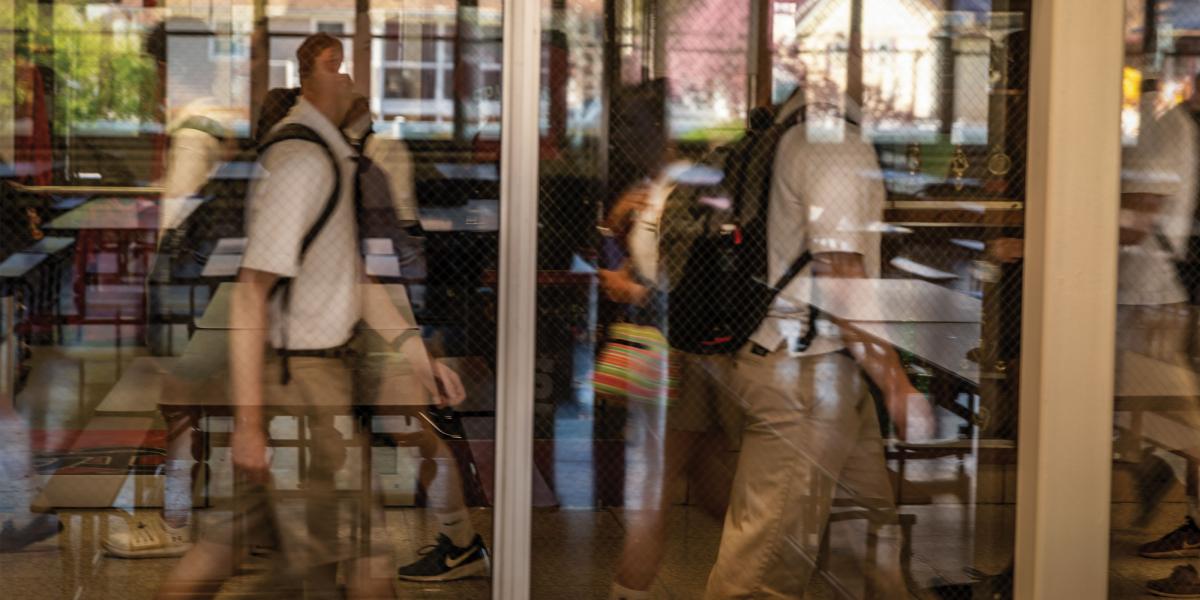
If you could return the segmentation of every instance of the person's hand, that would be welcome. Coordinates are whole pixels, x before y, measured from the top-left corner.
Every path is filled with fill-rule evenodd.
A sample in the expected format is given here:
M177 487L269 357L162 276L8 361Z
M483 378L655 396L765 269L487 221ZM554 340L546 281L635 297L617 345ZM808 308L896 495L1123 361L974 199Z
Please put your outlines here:
M441 360L432 361L432 367L437 389L436 400L439 406L446 407L455 407L461 404L466 398L465 389L458 374Z
M232 436L232 457L235 470L252 483L265 483L269 477L269 461L267 457L266 435L259 427L236 426Z
M640 304L645 300L646 288L633 280L625 270L608 270L600 269L598 273L600 287L611 301L628 304Z
M911 442L927 441L933 438L936 430L933 409L927 397L909 384L887 395L886 403L890 417L895 426L897 435L900 439Z
M650 188L646 185L640 185L627 190L617 201L607 216L605 224L618 238L624 238L629 229L630 224L634 215L645 208L648 202Z

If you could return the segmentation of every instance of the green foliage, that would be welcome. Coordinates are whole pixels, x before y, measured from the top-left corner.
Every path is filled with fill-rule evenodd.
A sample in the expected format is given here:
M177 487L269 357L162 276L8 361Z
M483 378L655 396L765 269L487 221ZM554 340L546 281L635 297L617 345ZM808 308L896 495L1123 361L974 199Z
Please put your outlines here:
M18 2L13 13L0 14L0 28L9 29L11 23L18 34L15 41L18 64L33 64L49 68L54 74L56 91L52 117L56 134L64 134L78 124L100 121L141 122L155 119L156 66L152 58L142 53L142 33L135 25L122 20L88 19L82 6L60 3L53 4L53 14L39 14L39 5L34 2ZM19 106L28 101L31 90L19 85L13 98L0 98L0 103L16 102Z

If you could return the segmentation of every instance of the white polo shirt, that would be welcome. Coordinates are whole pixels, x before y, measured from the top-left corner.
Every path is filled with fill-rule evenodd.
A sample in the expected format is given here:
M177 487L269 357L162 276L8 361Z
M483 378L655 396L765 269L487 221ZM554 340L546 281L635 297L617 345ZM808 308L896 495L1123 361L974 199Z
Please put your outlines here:
M1166 204L1156 220L1156 229L1167 242L1168 248L1155 236L1145 238L1139 244L1120 247L1118 258L1118 304L1146 306L1183 303L1188 301L1188 292L1180 282L1174 263L1176 259L1186 257L1188 239L1192 234L1196 202L1197 178L1197 167L1200 151L1197 147L1197 126L1185 103L1173 108L1156 121L1143 128L1143 144L1162 150L1156 165L1158 173L1178 177L1178 190L1166 200Z
M775 157L768 211L768 277L776 282L806 248L813 253L854 253L863 255L869 277L878 275L880 234L871 232L871 224L882 220L885 198L885 191L874 147L862 139L860 128L847 122L841 141L809 141L806 125L801 123L782 135ZM793 300L805 286L812 286L811 267L807 267L780 293L763 323L750 340L774 352L782 346L793 349L794 341L803 337L808 328L809 306ZM803 355L814 355L837 351L844 347L835 326L824 326Z
M280 297L273 298L270 308L270 340L274 348L286 347L295 350L331 348L346 343L361 312L360 288L361 260L359 256L353 196L355 167L354 151L345 141L338 128L303 97L276 128L292 122L303 124L317 132L333 152L341 172L341 190L337 206L300 263L301 242L317 219L334 187L333 174L325 151L313 143L301 140L284 141L271 146L260 160L262 171L249 192L246 217L247 245L241 266L292 278L291 297L285 324Z
M225 139L233 136L233 126L230 114L214 104L210 99L199 99L184 107L169 126L170 140L167 157L166 172L162 182L164 189L162 197L168 199L181 199L190 197L200 192L223 157ZM179 208L180 204L164 203L160 209L160 229L172 229L182 225L182 216L173 210ZM189 125L196 119L200 119L207 127L204 131Z

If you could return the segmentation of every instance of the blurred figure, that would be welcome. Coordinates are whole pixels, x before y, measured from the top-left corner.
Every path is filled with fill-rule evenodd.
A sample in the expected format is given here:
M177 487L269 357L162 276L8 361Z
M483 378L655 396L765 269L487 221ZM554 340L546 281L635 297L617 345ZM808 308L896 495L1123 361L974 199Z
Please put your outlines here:
M727 498L729 477L719 472L698 470L703 455L713 455L728 449L721 439L706 436L710 430L720 430L733 439L740 424L736 404L726 397L724 377L731 362L727 356L700 356L668 348L661 330L666 324L666 297L660 290L659 235L667 199L678 185L688 185L697 174L689 161L673 159L667 136L665 112L665 80L655 80L616 94L612 111L615 200L604 222L605 263L598 273L605 296L621 308L616 322L610 326L608 344L598 360L595 384L596 394L626 405L628 417L626 432L628 462L641 468L627 470L623 503L628 525L610 596L614 600L638 600L651 597L650 589L661 564L667 544L666 517L671 502L667 492L691 465L692 481L700 483L719 505ZM609 365L604 355L613 354L621 357ZM634 378L644 384L635 387Z
M171 100L178 102L180 106L170 107L165 128L169 139L165 162L166 168L162 183L164 199L184 199L197 195L207 182L215 167L232 156L236 150L234 123L240 115L214 95L213 89L219 82L215 73L196 72L192 70L186 85L171 86L166 76L159 79L164 99L171 92ZM189 36L209 33L207 25L198 19L177 17L159 22L147 35L144 51L158 62L160 74L167 75L169 34L181 32ZM179 227L183 223L177 211L179 204L162 204L159 215L160 231Z
M380 339L371 336L365 341L363 353L369 358L359 377L376 404L405 404L404 414L416 417L419 432L392 436L395 444L418 447L422 462L419 471L420 484L425 491L427 507L433 510L438 530L434 543L421 549L421 559L397 569L399 579L421 582L443 582L490 575L490 555L482 537L475 531L466 505L458 461L442 436L456 436L442 428L445 417L466 398L459 376L442 361L430 359L416 323L407 321L378 287L375 295L366 297L364 318ZM381 140L373 136L368 98L357 96L343 124L343 132L358 152L356 199L360 237L391 239L402 266L420 249L413 250L420 237L408 233L418 226L410 157L401 140ZM392 383L405 380L395 374L400 356L413 368L428 394L417 394Z
M38 491L36 475L32 462L32 450L29 426L13 407L11 397L5 395L0 398L0 553L19 551L34 543L51 537L61 531L61 525L55 515L35 513L31 510Z
M188 86L177 97L186 101L167 117L166 130L170 138L165 157L166 171L162 182L164 189L159 208L159 229L154 260L147 282L148 317L146 331L147 346L153 356L172 355L172 322L165 313L166 298L184 267L174 252L181 243L183 219L178 210L184 205L178 201L194 197L201 192L216 167L231 156L236 147L232 125L234 114L207 94L217 82L211 73L192 73L200 85ZM131 523L129 530L113 532L101 542L107 554L123 558L148 558L180 556L190 547L190 521L191 507L193 422L168 418L168 455L164 464L164 507L161 514L141 515ZM165 108L168 88L168 56L169 34L183 31L188 34L208 32L206 24L195 18L172 18L158 23L145 36L144 51L156 61L159 77L159 93Z
M1191 291L1184 285L1195 266L1184 259L1192 251L1191 224L1196 207L1196 123L1191 113L1200 107L1196 95L1158 120L1144 127L1137 145L1126 150L1122 158L1116 345L1116 389L1137 384L1138 377L1146 377L1144 364L1147 359L1181 368L1177 372L1189 374L1187 398L1199 391L1189 351L1192 318ZM1200 460L1200 411L1193 409L1146 412L1141 417L1140 439L1119 440L1125 452L1138 462L1136 473L1142 509L1137 526L1146 526L1172 481L1186 482L1188 465L1181 455ZM1200 558L1200 499L1189 497L1188 514L1181 526L1157 540L1141 545L1139 555L1149 558ZM1200 598L1200 575L1194 563L1177 567L1168 578L1148 582L1148 591L1154 595L1177 598ZM1129 413L1117 413L1118 426L1131 426ZM1142 452L1142 440L1149 441L1153 448Z
M231 300L229 360L231 401L234 409L232 459L236 480L232 510L214 513L215 521L173 570L159 592L162 598L215 596L247 551L234 532L244 532L247 540L276 539L280 551L272 554L271 586L275 591L294 590L303 581L306 597L341 598L337 583L338 565L346 565L346 591L350 598L390 598L395 596L387 573L390 555L377 494L363 489L362 515L346 514L338 501L334 477L345 461L346 441L332 424L334 416L353 413L351 374L346 363L355 324L362 318L361 269L354 219L354 152L337 129L354 101L350 78L320 66L301 70L302 97L265 145L259 162L266 175L255 183L247 203L247 243L238 282ZM268 447L268 423L274 414L294 415L305 432L307 463L300 491L277 489ZM340 63L325 34L308 37L298 53L306 66ZM343 529L367 524L353 540ZM355 432L350 443L366 444L361 433Z
M932 429L932 410L924 396L914 389L892 348L865 337L835 318L815 320L815 311L796 299L801 286L813 285L810 277L860 278L873 276L878 270L879 239L869 226L881 220L885 195L875 151L849 118L842 141L827 143L810 142L803 121L804 96L801 90L775 112L773 128L786 127L775 148L766 219L769 281L778 281L807 250L813 254L812 263L784 288L748 344L737 353L729 382L745 414L740 455L717 559L708 581L706 598L803 597L814 570L835 497L847 499L868 510L879 529L875 556L863 558L863 582L844 582L853 591L862 583L866 597L908 597L899 562L899 533L879 423L864 373L876 384L899 435L910 440L927 437ZM846 299L855 302L885 301L867 296Z
M359 96L342 129L350 143L359 151L360 237L367 239L389 239L392 243L392 250L399 259L402 276L409 281L420 281L426 277L425 236L420 225L414 178L412 157L403 139L375 135L368 98Z
M29 356L15 323L8 321L0 332L0 362L9 368L14 381L0 381L0 414L0 553L17 551L56 534L61 529L56 516L32 512L33 503L39 491L32 461L32 443L29 424L16 409L14 400L28 374ZM14 170L18 180L33 184L50 184L52 179L49 124L43 84L47 71L19 55L14 57L16 76L8 90L18 92L15 97L19 99L13 114L25 126L14 135ZM19 208L5 195L2 201L5 242L0 244L0 250L5 256L42 237L39 215L34 208ZM21 297L6 285L0 301L17 303ZM15 364L8 361L9 356L16 358Z
M167 406L162 410L167 424L167 457L163 466L164 497L162 513L141 515L131 522L127 530L113 532L101 542L108 555L121 558L160 558L181 556L191 548L192 534L193 487L201 466L199 426L192 412ZM202 111L212 103L202 98L186 105L180 116L184 120L172 131L164 193L164 199L180 199L194 196L203 188L214 167L228 156L227 147L233 131ZM171 252L184 236L179 220L169 211L160 214L160 248L148 284L150 315L160 315L163 297L181 265L172 264ZM342 59L342 43L326 33L310 37L296 52L301 72L339 73ZM205 25L197 19L171 19L156 26L146 38L146 51L160 62L160 73L166 72L168 30L202 31ZM187 377L169 379L164 389L164 398L210 394L202 385L213 373L193 374ZM147 329L148 345L154 355L168 355L169 323L157 324L152 320ZM273 103L276 113L272 127L288 114L300 96L296 89L287 104ZM216 224L203 223L206 233ZM164 202L161 207L180 205ZM210 219L216 215L200 215ZM217 111L213 115L228 114Z
M403 140L392 137L383 137L375 135L370 107L369 99L363 96L358 96L344 125L343 130L352 145L360 150L360 155L368 159L385 173L388 179L388 191L400 225L406 227L419 223L414 181L412 156Z

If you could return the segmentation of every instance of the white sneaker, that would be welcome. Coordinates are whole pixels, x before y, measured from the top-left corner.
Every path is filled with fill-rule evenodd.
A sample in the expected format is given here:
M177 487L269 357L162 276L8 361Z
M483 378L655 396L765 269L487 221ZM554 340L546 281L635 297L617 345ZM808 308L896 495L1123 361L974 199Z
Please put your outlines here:
M109 555L121 558L156 558L179 557L186 553L192 546L190 539L190 526L186 525L178 528L173 527L164 521L160 515L145 519L140 519L134 522L128 531L110 534L103 542L103 547Z

